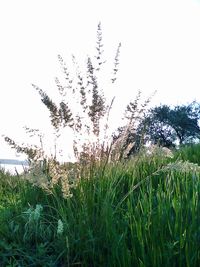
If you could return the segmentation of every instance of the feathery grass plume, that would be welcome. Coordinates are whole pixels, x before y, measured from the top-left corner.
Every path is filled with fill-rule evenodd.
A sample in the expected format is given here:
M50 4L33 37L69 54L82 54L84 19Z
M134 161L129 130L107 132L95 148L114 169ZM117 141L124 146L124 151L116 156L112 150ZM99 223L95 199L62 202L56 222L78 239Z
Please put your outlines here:
M91 85L92 89L91 88L92 94L92 102L89 107L89 110L88 115L92 123L93 130L93 134L96 136L99 136L100 130L100 120L105 114L105 109L106 111L105 104L105 99L103 95L99 93L98 86L97 77L95 76L94 69L91 59L91 58L88 57L87 65L88 77L88 85Z
M102 39L102 30L101 23L99 23L97 29L96 53L93 58L91 56L87 56L87 62L84 70L80 71L79 65L74 55L72 58L72 62L75 69L75 72L70 73L69 69L62 56L58 54L58 60L64 76L64 80L57 77L55 78L55 82L60 98L57 102L51 99L45 91L36 85L32 84L33 87L38 93L41 98L42 103L45 105L49 112L50 121L55 131L57 136L59 136L61 130L67 127L72 130L74 137L73 143L74 153L78 161L79 160L84 158L82 157L99 159L107 155L109 150L108 147L111 137L109 138L107 133L109 126L108 122L110 113L114 100L114 97L110 103L107 102L100 84L99 77L100 79L99 72L105 63ZM7 143L18 149L19 152L27 153L28 157L35 158L37 153L37 147L33 151L27 148L21 148L14 143L15 142L7 137L6 138ZM117 49L114 64L112 83L116 82L116 75L119 69L119 59L121 44L120 42ZM105 151L100 150L105 149Z
M146 155L155 156L155 155L158 156L172 158L174 157L173 151L166 147L161 147L157 145L152 145L146 149L145 153Z
M113 84L116 80L117 78L117 75L116 77L118 70L119 72L118 64L119 66L119 60L121 45L121 43L119 43L116 53L114 60L114 65L113 74L113 78L111 80Z
M28 223L31 223L35 221L38 221L41 215L41 213L43 210L43 206L41 204L37 204L34 210L31 206L28 210L22 213L27 216L28 216Z
M30 166L29 171L24 174L24 178L34 186L39 187L46 191L49 194L53 194L55 187L58 186L62 189L61 190L63 198L67 198L72 197L71 188L77 187L76 186L79 179L79 172L78 168L73 168L75 172L72 172L71 168L65 167L67 166L60 164L56 159L47 157L43 159L43 160L35 162Z
M83 154L86 154L86 148L88 145L88 153L93 153L95 145L97 150L102 149L104 145L101 148L101 143L107 142L107 140L101 140L107 135L105 133L108 128L108 120L111 108L115 98L112 99L111 104L107 104L104 94L99 84L99 80L98 72L102 69L102 65L106 63L103 57L104 52L103 48L101 23L99 23L97 30L97 38L96 49L97 53L93 59L89 56L87 58L86 68L82 73L74 55L72 57L72 61L75 68L75 77L72 77L64 60L59 54L58 59L64 75L65 81L64 85L56 76L55 81L59 93L61 97L61 102L57 104L41 89L35 85L33 86L38 92L44 105L47 107L50 113L50 117L51 123L57 132L66 127L69 127L73 131L74 137L73 145L74 153L78 160L83 157ZM116 54L114 65L114 76L118 72L119 56L121 44L119 44ZM65 100L69 98L69 103ZM104 136L102 136L102 131L104 131Z
M151 99L155 93L153 94L144 101L142 103L141 98L141 91L139 90L134 101L131 101L127 106L125 112L124 118L127 122L125 126L118 128L118 134L113 135L113 141L112 158L119 160L127 158L130 155L132 151L139 151L141 148L143 144L143 133L139 136L138 130L138 126L144 117L147 110L148 104L150 103Z
M61 235L63 233L64 229L63 223L61 219L58 220L57 231L57 235Z
M33 165L34 165L38 162L40 162L45 158L47 157L44 150L44 146L43 142L44 134L39 131L39 129L34 129L26 126L22 127L25 129L26 134L28 134L30 138L35 137L40 140L39 141L40 146L38 145L34 145L26 144L22 143L22 144L17 143L12 139L6 136L3 136L5 141L11 148L15 149L17 153L21 153L26 155L28 158L27 160L29 164L29 168L24 169L24 172L26 172L32 169Z
M70 197L71 193L70 188L74 185L71 180L72 176L75 181L84 176L88 178L92 176L96 166L103 166L102 171L109 160L120 160L127 157L135 145L134 140L127 142L127 138L132 134L135 134L135 130L148 105L150 98L140 104L141 92L139 91L134 101L130 102L127 106L125 118L128 120L127 125L123 128L123 132L116 142L112 142L112 136L108 135L110 113L115 99L114 96L109 104L101 87L99 72L102 70L105 63L103 46L102 41L102 32L101 25L99 22L97 30L97 43L96 52L95 57L87 56L85 68L81 71L75 56L72 56L72 61L75 71L71 73L62 56L58 54L58 60L63 73L64 79L56 77L55 82L59 100L55 101L42 89L33 84L33 88L38 92L42 102L48 110L51 124L58 137L61 133L61 130L67 128L71 130L74 136L73 145L74 153L78 163L69 170L64 170L63 166L58 162L56 156L48 157L43 150L43 146L30 148L26 147L21 148L11 139L7 138L8 143L16 149L27 154L33 161L29 174L27 176L34 184L52 192L55 185L61 185L63 197ZM121 43L119 43L114 61L113 75L109 81L111 85L116 82L116 78L119 68L119 60ZM72 171L73 167L75 171Z
M29 160L32 162L32 161L36 161L43 157L44 153L44 152L41 148L36 145L21 144L16 143L14 140L6 136L5 135L4 139L6 143L8 143L9 146L11 146L11 148L15 149L17 153L23 153L27 155Z
M50 113L50 117L52 126L57 130L59 130L60 127L63 123L64 127L66 125L71 125L69 124L73 122L72 114L70 108L68 107L68 103L61 101L59 105L59 107L55 104L45 92L37 86L33 84L31 85L37 90L41 97L41 100L43 103L48 109ZM60 88L59 91L60 92L61 92Z
M43 208L41 204L37 204L35 209L34 212L34 217L33 215L34 219L35 220L37 220L35 221L39 220L41 212L42 212Z
M200 173L200 166L198 164L187 161L183 161L182 160L178 161L169 163L164 167L160 170L167 172L168 171L176 171L186 173L192 173L190 172L196 173Z
M96 45L97 55L95 57L97 61L97 65L96 70L99 71L100 71L101 68L104 63L106 63L106 60L103 59L103 52L104 54L103 46L104 46L102 42L102 31L101 22L99 22L97 30L97 40Z

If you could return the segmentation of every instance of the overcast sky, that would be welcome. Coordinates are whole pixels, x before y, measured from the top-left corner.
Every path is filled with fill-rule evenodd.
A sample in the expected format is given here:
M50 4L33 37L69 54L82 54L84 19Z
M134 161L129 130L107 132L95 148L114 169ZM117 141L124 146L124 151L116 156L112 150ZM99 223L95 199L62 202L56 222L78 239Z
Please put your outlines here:
M101 21L103 33L104 50L108 61L113 62L115 51L119 42L122 43L120 59L120 71L118 75L118 82L114 89L104 88L116 96L116 110L117 118L127 102L135 98L138 88L142 91L144 96L148 97L153 91L158 90L151 104L165 103L170 104L178 104L190 102L194 100L200 101L200 0L129 0L118 1L108 0L97 1L93 0L76 1L62 0L8 0L0 2L0 94L0 106L1 122L0 135L5 134L19 141L26 141L22 126L41 128L44 132L48 125L47 121L48 115L39 97L30 84L34 83L53 96L56 89L54 82L54 76L62 76L56 56L60 53L68 63L71 59L71 54L75 55L77 59L84 61L87 54L94 54L97 24ZM14 158L15 154L1 141L0 158Z

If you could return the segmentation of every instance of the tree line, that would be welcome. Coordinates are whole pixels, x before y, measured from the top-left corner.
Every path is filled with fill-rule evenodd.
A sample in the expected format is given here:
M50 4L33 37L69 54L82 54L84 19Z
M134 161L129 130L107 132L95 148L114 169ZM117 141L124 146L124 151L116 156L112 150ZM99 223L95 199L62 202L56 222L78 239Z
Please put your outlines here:
M194 101L189 104L175 105L177 106L162 105L150 108L144 115L137 127L132 132L130 128L126 140L126 147L128 147L131 143L135 143L130 150L128 155L133 154L140 150L141 147L147 144L152 144L161 146L169 148L174 148L181 145L186 144L190 144L195 142L199 142L200 136L200 104L196 101ZM113 137L115 142L119 139L123 132L125 128L125 126L119 127L117 133Z

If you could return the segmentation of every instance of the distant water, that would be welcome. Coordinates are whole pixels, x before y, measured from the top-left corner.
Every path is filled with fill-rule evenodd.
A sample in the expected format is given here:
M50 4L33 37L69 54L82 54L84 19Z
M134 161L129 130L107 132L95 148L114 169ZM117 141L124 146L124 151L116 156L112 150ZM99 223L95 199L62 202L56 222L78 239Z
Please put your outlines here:
M10 165L10 164L8 165L4 164L0 164L1 168L2 168L6 171L8 171L12 174L16 174L16 173L20 174L24 172L24 170L23 166L17 165ZM27 168L27 167L28 166L24 167Z
M27 161L23 161L8 159L0 159L0 167L4 169L6 171L8 171L12 174L16 174L16 172L19 173L19 174L24 172L24 168L25 170L28 166L28 162Z

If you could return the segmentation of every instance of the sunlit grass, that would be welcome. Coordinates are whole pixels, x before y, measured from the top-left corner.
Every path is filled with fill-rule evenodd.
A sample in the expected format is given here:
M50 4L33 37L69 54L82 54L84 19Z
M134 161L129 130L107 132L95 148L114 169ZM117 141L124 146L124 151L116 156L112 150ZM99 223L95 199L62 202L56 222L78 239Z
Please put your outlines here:
M0 245L0 266L139 266L143 267L162 266L199 266L200 258L200 205L198 200L200 191L199 166L187 163L187 160L195 163L199 163L200 146L184 147L172 158L142 154L127 161L107 164L102 172L102 166L93 166L87 177L81 177L76 187L71 188L71 197L64 199L59 183L50 193L39 187L33 185L21 177L11 177L3 171L0 174L0 232L1 236Z

